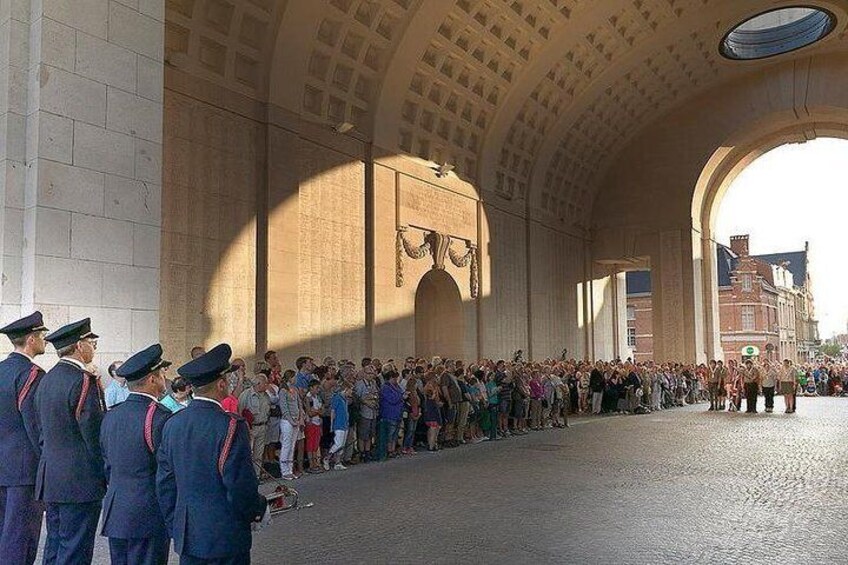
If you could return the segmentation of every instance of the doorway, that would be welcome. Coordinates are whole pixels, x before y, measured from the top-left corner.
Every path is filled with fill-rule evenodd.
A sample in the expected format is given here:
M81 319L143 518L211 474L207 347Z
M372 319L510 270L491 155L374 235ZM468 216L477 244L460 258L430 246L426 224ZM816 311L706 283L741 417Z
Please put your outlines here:
M432 269L422 277L417 289L415 299L415 350L418 357L429 358L436 355L446 358L458 359L463 357L464 331L463 306L460 292L453 278L442 269Z

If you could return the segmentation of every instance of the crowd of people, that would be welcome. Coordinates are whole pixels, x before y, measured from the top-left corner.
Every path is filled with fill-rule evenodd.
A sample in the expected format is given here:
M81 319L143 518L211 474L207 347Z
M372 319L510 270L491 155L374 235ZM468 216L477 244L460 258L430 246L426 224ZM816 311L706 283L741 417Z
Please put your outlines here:
M228 377L230 394L222 404L226 410L244 417L250 426L253 456L258 471L291 480L306 474L345 469L349 466L487 441L499 440L541 429L567 427L569 415L638 414L705 402L711 410L756 412L756 398L764 396L766 412L773 412L775 395L784 395L787 414L794 412L797 395L840 395L848 389L848 366L832 362L796 365L788 360L714 361L704 364L637 362L626 360L588 362L575 359L549 359L538 362L485 360L471 363L453 359L408 357L399 363L392 359L362 358L358 363L326 357L319 361L307 356L298 358L291 369L283 369L276 351L268 351L249 373L244 359L233 360L234 370ZM186 379L176 376L161 403L176 413L191 401L191 387ZM116 361L108 368L112 379L105 392L107 408L126 397L125 384L114 373L121 363ZM192 359L205 353L202 347L191 350Z
M425 358L340 360L301 356L287 369L273 350L249 370L243 359L233 359L230 345L220 344L208 351L196 346L173 379L165 375L170 365L158 343L108 367L110 379L105 388L94 363L98 340L87 317L48 333L39 311L0 328L16 349L0 365L0 472L0 563L34 563L44 515L47 522L44 562L91 563L96 530L108 537L113 563L166 563L171 542L184 563L250 563L251 533L270 523L271 503L257 491L262 473L293 481L307 473L345 470L349 466L518 436L543 429L568 427L570 415L640 414L708 401L710 411L726 410L756 412L759 395L765 396L765 412L773 412L775 394L785 396L786 413L794 413L797 394L844 394L848 368L838 363L807 365L756 359L698 364L552 359L526 362L519 353L508 361ZM45 373L34 360L45 352L47 342L55 349L60 361Z
M348 466L482 442L499 440L541 429L567 427L569 415L640 414L708 401L710 410L740 411L744 399L749 399L746 412L755 412L757 396L765 396L765 412L772 412L775 393L785 395L787 413L795 412L795 395L803 393L814 379L823 393L842 391L841 381L848 373L835 365L815 367L765 361L694 364L621 361L544 360L539 362L483 360L475 363L449 359L407 357L401 361L364 358L356 362L325 357L319 361L307 356L299 357L290 370L283 367L275 351L268 351L249 373L243 359L234 360L235 369L228 377L230 393L223 403L224 408L245 418L250 426L253 457L258 470L293 481L306 473L345 470ZM179 376L171 384L172 392L161 402L174 411L184 408L191 399L191 386ZM193 357L204 353L199 347L192 350Z

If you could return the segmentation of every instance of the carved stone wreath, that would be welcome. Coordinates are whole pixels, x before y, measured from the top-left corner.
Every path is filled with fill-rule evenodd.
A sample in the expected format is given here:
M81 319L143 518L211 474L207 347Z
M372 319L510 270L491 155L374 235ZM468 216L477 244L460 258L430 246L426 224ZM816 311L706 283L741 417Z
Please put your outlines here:
M462 256L451 247L453 240L450 236L434 231L425 232L422 244L416 245L409 241L406 235L408 229L405 225L397 228L396 241L396 287L404 286L403 258L404 254L410 258L416 260L422 259L429 253L433 260L432 269L444 269L445 255L448 255L452 263L459 268L470 266L470 289L471 297L477 299L479 291L479 276L477 246L470 241L466 241L466 251Z

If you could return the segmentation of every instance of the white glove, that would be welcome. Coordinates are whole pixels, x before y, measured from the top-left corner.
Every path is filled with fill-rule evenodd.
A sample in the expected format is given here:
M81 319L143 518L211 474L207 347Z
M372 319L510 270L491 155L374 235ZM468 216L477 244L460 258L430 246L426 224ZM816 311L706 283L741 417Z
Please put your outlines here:
M260 531L266 527L271 524L271 516L270 505L266 505L266 508L263 515L261 520L258 522L253 522L251 525L251 530L255 533Z

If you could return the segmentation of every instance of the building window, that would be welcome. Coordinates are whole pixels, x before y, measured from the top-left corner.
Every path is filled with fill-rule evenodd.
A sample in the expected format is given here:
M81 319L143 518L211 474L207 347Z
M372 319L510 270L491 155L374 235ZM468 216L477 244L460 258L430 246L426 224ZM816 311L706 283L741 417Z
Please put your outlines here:
M753 331L755 328L755 314L753 306L742 306L741 313L741 317L742 331Z
M627 306L626 312L627 320L631 321L635 320L636 316L635 310L635 306L629 305L631 306Z
M627 328L627 346L630 347L635 348L636 344L636 328Z
M752 278L751 274L743 274L741 277L743 291L752 291Z

